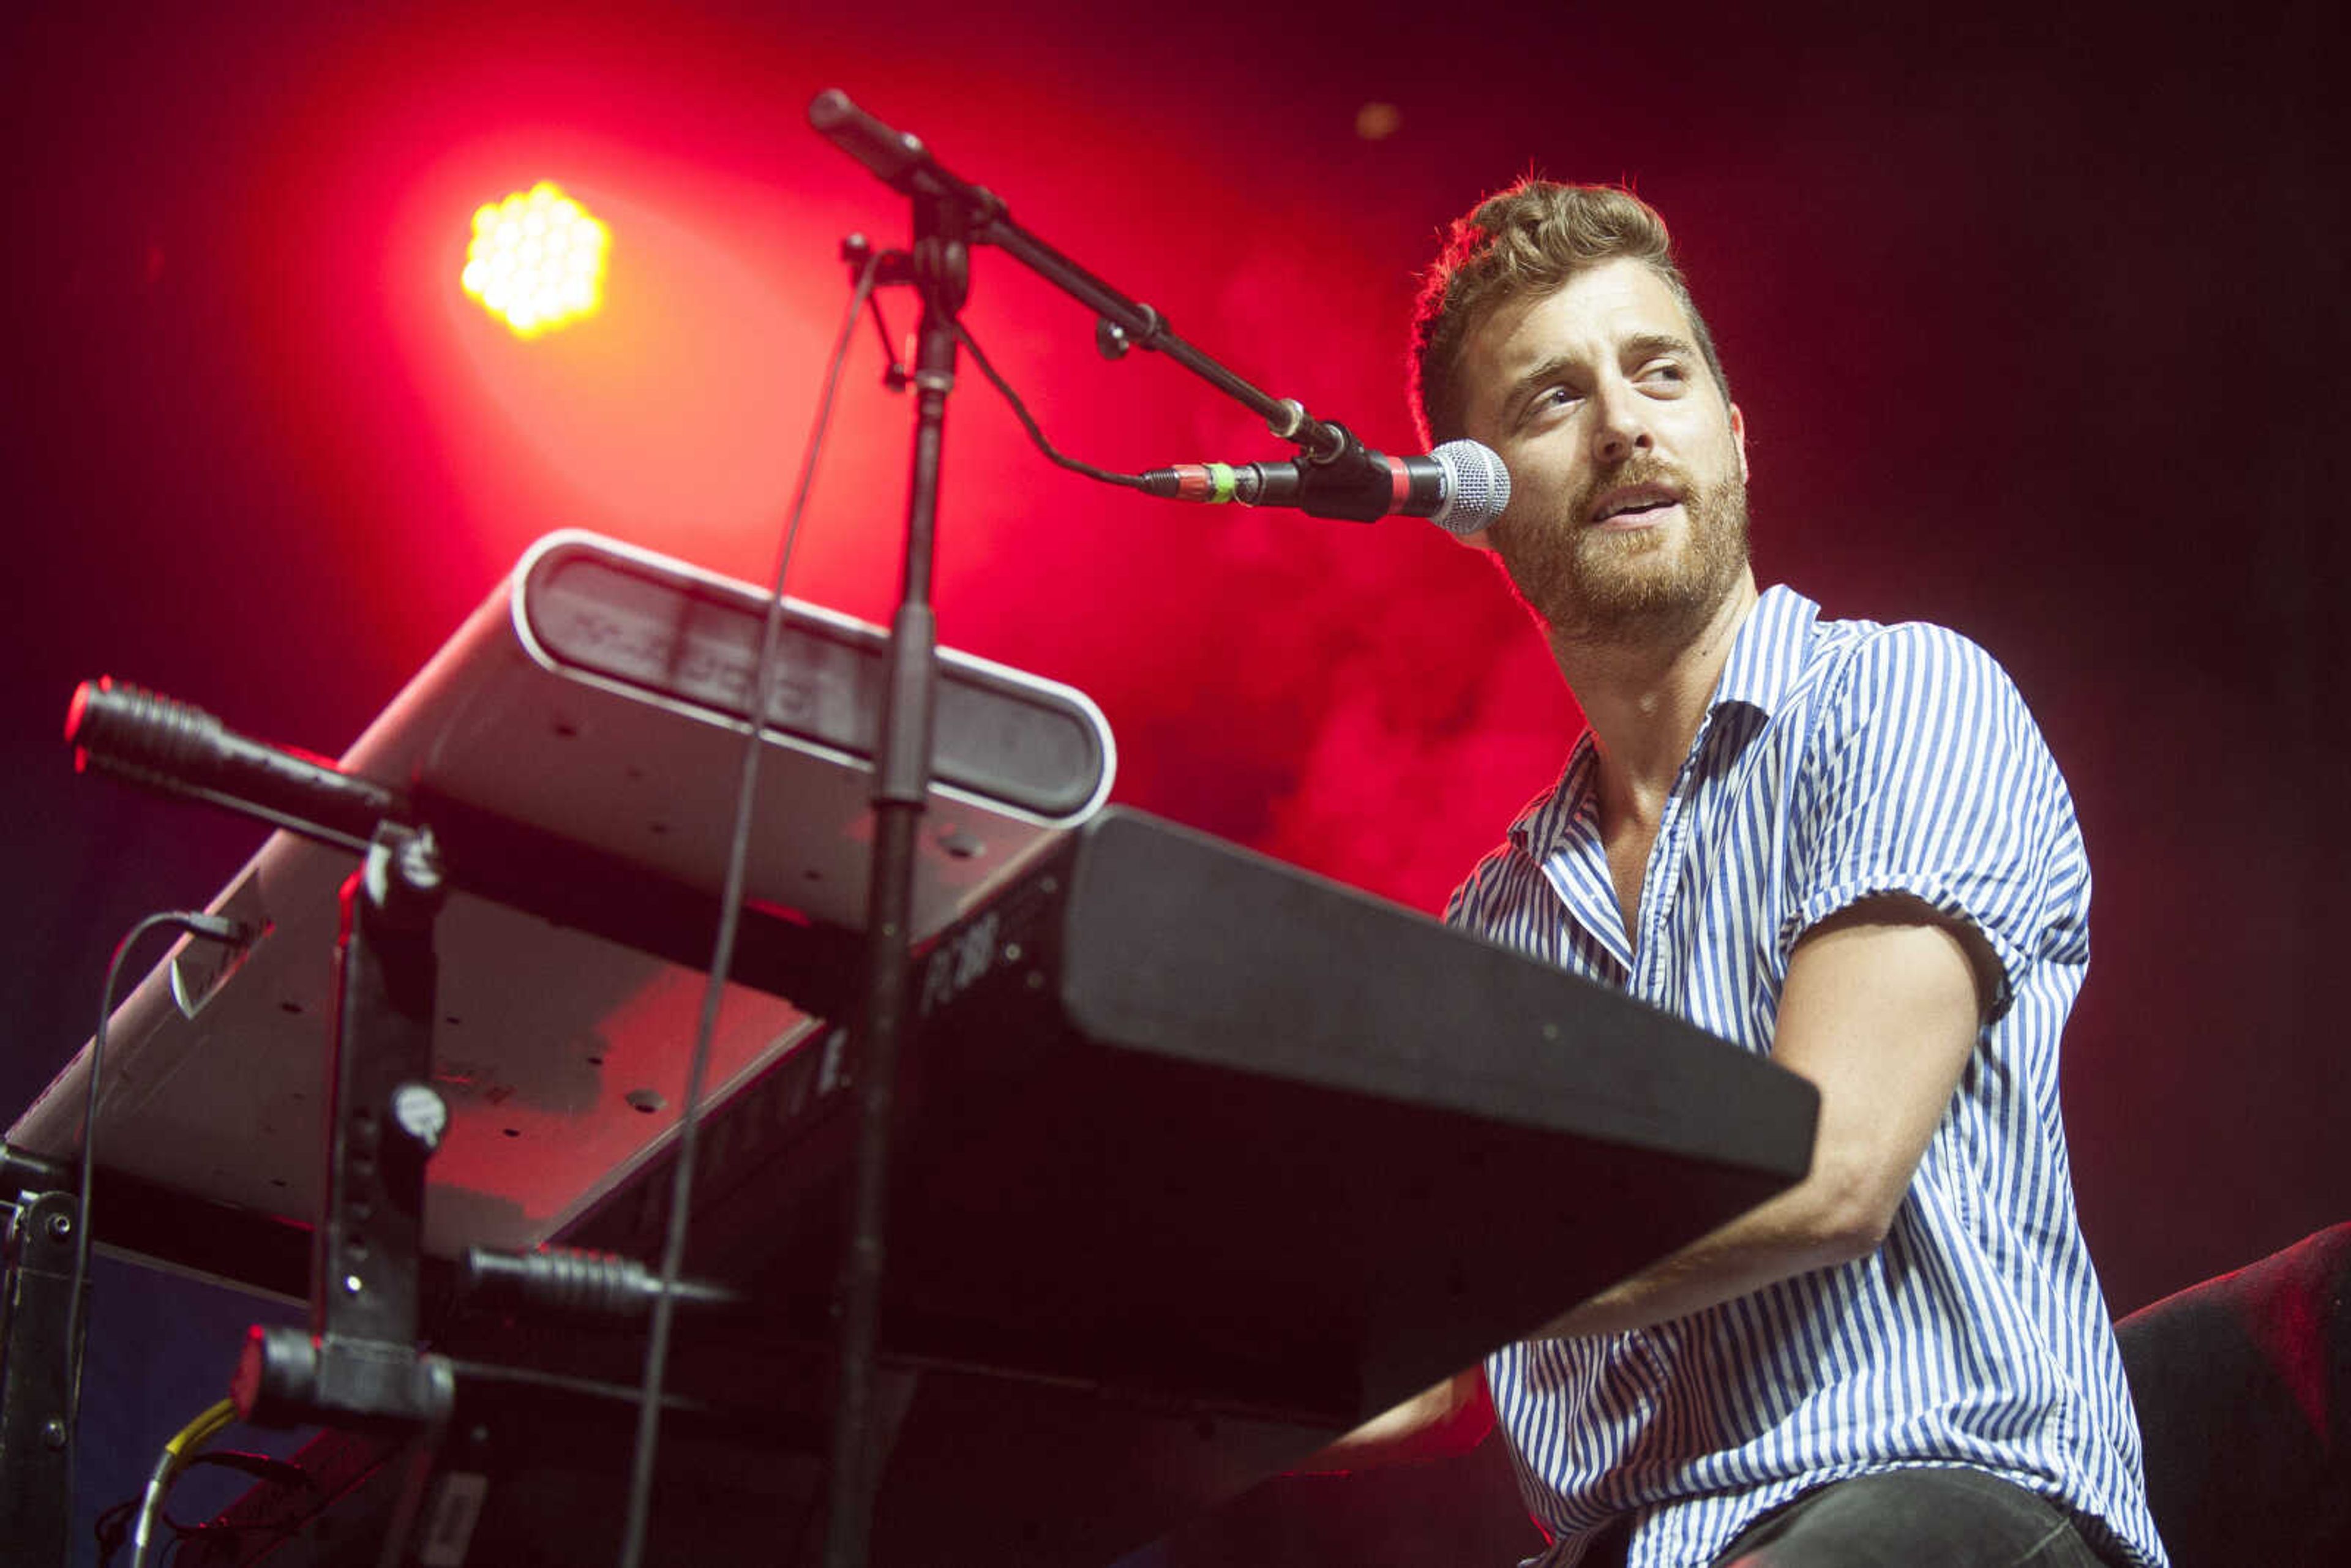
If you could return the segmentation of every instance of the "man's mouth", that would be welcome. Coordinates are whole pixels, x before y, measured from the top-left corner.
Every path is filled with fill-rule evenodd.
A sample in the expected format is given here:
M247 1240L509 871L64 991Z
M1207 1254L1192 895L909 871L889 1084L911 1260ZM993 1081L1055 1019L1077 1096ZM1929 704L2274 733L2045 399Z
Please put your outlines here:
M1681 504L1682 497L1672 486L1661 484L1646 484L1619 487L1604 493L1588 512L1587 522L1597 527L1635 528L1662 517L1665 513Z

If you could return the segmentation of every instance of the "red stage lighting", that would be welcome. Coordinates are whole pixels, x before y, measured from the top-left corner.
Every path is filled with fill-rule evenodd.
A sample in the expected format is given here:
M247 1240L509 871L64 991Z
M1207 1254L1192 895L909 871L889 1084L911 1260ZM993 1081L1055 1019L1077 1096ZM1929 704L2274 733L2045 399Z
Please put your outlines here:
M601 304L610 232L552 183L543 181L526 191L477 209L462 280L465 292L503 320L517 336L528 339L595 314Z

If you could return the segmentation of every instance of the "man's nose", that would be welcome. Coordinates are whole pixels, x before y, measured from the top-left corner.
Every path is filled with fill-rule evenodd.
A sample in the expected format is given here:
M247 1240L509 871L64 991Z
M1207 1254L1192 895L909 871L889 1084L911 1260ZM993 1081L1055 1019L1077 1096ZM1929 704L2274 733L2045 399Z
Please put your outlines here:
M1637 451L1646 451L1655 444L1644 401L1631 386L1604 384L1593 392L1597 416L1593 434L1594 459L1611 465L1624 461Z

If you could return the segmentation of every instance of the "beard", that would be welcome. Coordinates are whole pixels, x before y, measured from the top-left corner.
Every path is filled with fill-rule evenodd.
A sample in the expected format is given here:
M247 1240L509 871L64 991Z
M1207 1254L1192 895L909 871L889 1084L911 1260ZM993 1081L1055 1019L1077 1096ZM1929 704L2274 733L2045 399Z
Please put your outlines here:
M1545 515L1505 517L1492 526L1490 538L1520 599L1546 624L1553 643L1651 642L1674 639L1702 623L1740 581L1748 561L1748 520L1744 484L1735 473L1702 486L1675 465L1656 458L1638 458L1593 476L1563 510ZM1603 491L1619 485L1671 484L1680 492L1687 525L1678 534L1659 528L1613 533L1583 523Z

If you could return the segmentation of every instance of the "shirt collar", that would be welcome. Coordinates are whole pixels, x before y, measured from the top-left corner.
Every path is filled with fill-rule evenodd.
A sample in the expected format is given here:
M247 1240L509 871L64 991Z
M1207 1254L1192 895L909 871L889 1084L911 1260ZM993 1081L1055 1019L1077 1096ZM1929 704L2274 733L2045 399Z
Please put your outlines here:
M1753 707L1768 716L1775 713L1803 665L1820 606L1783 584L1766 590L1735 636L1708 707L1710 712L1733 702Z
M1729 703L1750 706L1767 718L1776 712L1802 668L1820 610L1817 603L1782 584L1765 590L1735 635L1708 707L1710 716ZM1508 836L1522 850L1540 858L1536 846L1556 843L1563 831L1582 816L1595 815L1591 804L1599 758L1588 727L1580 736L1553 789L1531 802L1511 824Z

